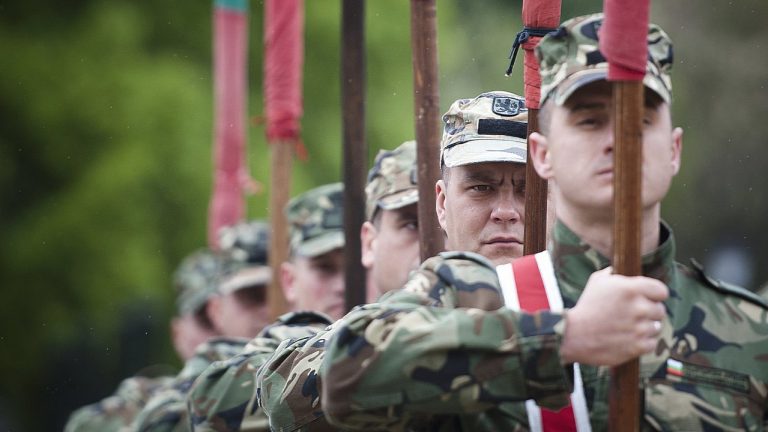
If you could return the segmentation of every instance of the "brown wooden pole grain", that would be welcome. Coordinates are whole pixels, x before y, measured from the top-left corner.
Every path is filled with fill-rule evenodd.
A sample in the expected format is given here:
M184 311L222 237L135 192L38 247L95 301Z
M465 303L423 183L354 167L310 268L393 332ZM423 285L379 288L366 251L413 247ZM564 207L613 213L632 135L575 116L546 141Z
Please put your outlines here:
M548 186L547 181L541 178L537 173L533 165L530 152L527 152L525 201L525 218L524 255L534 254L546 250L547 228L547 206ZM529 138L531 133L539 131L538 114L539 109L529 109L528 114L528 129L527 134Z
M642 81L617 81L613 84L614 134L614 224L613 263L615 273L630 276L641 275L641 243L642 143L642 124L644 101L644 89ZM609 393L610 408L609 415L609 429L613 431L639 431L641 415L642 400L639 378L639 359L633 359L612 369Z
M268 258L270 267L272 271L272 280L268 289L267 298L270 314L272 321L289 310L289 307L280 282L280 265L288 259L289 253L287 220L285 216L284 209L289 199L290 194L293 152L293 142L272 142L271 147L271 168L270 179L271 191L269 205L271 232L270 250Z
M367 145L365 137L365 95L366 73L365 44L365 0L342 0L342 46L341 59L342 81L341 90L343 125L343 153L344 157L343 170L344 194L345 268L345 305L347 310L366 302L366 272L361 263L361 247L360 230L365 218L365 200L364 191L367 173Z
M419 198L418 209L420 244L420 253L422 261L444 250L444 238L435 213L435 183L440 177L439 152L441 130L439 103L437 44L437 33L436 29L437 13L435 0L411 0L411 26L414 91L414 101L416 133Z

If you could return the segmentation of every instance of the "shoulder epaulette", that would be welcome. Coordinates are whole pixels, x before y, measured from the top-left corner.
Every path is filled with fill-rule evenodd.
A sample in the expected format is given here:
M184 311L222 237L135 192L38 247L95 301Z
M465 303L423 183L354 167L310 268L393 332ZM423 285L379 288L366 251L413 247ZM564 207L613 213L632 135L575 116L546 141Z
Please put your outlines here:
M293 325L316 324L325 324L327 325L332 323L332 319L325 314L315 311L302 310L298 311L294 311L288 312L278 317L276 322L272 325Z
M486 267L493 270L496 267L487 258L479 254L473 252L465 251L448 251L439 253L439 256L446 260L456 259L473 261Z
M691 257L690 263L696 277L712 288L724 294L733 295L760 306L768 309L768 301L755 293L746 289L711 277L706 274L702 265L696 260Z

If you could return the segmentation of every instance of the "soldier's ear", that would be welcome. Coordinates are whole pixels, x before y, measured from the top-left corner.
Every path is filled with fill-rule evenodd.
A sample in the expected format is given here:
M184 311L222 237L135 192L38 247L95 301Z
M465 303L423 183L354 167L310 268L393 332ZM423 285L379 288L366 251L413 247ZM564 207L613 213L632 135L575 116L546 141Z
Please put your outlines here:
M280 267L280 271L281 285L286 299L289 303L294 304L296 299L295 281L296 277L295 273L296 269L294 264L286 261L282 263Z
M673 173L676 174L678 173L681 165L681 159L683 132L682 128L678 127L673 129L672 138L672 159Z
M372 268L374 261L374 241L376 240L378 232L374 224L369 221L365 221L361 227L361 262L364 268L368 270Z
M446 216L446 209L445 205L446 195L446 191L447 185L443 179L437 181L435 186L436 198L435 206L437 215L438 221L443 231L445 232L446 226L445 222Z
M528 141L528 147L534 167L539 176L545 179L552 179L552 174L551 157L547 137L537 132L534 132L530 134Z

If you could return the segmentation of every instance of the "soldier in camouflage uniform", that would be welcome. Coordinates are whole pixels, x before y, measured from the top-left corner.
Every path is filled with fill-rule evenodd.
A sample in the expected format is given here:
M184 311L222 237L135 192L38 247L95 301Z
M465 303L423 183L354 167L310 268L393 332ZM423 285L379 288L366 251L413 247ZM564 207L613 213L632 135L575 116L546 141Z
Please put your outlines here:
M417 207L418 195L416 161L416 141L406 141L393 150L380 150L375 159L373 167L369 170L366 188L366 219L361 228L361 261L367 271L368 281L368 300L373 301L382 294L402 287L407 279L409 272L416 269L420 263L418 229L418 216Z
M205 311L207 300L215 291L214 281L218 270L219 260L215 254L207 250L198 250L186 257L179 266L174 275L174 286L177 292L177 315L171 319L171 330L172 342L180 358L185 361L191 358L197 345L216 335L215 331ZM113 395L99 402L79 409L72 414L65 428L66 432L83 431L116 431L127 427L153 394L159 389L167 385L172 381L172 377L150 377L136 376L124 380Z
M180 431L190 429L186 406L186 395L195 378L212 363L230 358L242 351L251 336L261 331L267 322L266 301L266 287L271 279L271 271L267 264L267 252L269 245L269 225L262 221L251 221L224 228L220 234L220 252L214 255L215 260L209 263L212 270L207 272L193 271L180 272L179 279L187 279L192 282L205 276L205 284L209 287L207 295L201 296L209 321L217 334L197 347L193 357L186 361L183 369L172 381L155 392L144 408L139 412L128 430L147 431Z
M193 430L233 431L238 430L268 430L267 421L256 403L254 383L255 370L276 350L281 341L298 339L314 334L331 323L329 316L338 317L343 309L343 253L344 237L342 221L343 213L343 188L339 182L314 188L292 199L286 207L286 216L290 224L290 237L291 255L290 260L281 266L282 281L286 296L296 310L313 308L319 312L294 312L283 315L255 338L237 355L226 361L211 365L198 379L187 398Z
M654 26L650 26L644 140L643 273L649 277L624 277L610 274L606 239L611 239L611 156L613 116L605 77L606 65L597 48L597 30L603 18L598 15L568 21L555 33L543 38L538 47L543 83L542 134L531 135L533 161L541 177L552 180L558 219L549 248L555 279L567 311L561 314L546 311L517 315L504 308L483 313L504 304L498 281L487 275L493 267L479 258L445 255L425 263L424 274L412 279L402 292L390 296L382 311L353 311L329 343L321 374L324 384L322 398L327 417L336 425L350 428L456 430L528 430L531 426L521 404L512 402L532 398L539 406L558 409L566 405L574 378L570 364L577 361L583 366L578 377L583 381L590 426L592 430L607 430L608 369L599 365L614 365L641 354L641 378L645 386L644 430L765 430L768 369L768 315L765 303L747 291L708 279L699 268L690 269L674 262L674 242L671 231L659 218L659 204L679 166L681 130L672 128L669 114L671 46L666 35ZM623 338L601 332L626 325L632 328ZM490 294L487 304L470 303L479 292ZM413 308L412 304L431 302L444 308ZM456 306L471 308L460 312L443 309Z

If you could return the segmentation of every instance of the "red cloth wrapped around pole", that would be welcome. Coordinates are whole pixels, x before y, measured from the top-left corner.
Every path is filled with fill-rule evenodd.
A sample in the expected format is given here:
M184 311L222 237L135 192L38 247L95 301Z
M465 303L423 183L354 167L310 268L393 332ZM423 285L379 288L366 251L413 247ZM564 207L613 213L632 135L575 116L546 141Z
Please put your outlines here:
M560 22L561 8L561 0L524 0L522 8L522 19L524 27L529 28L538 28L553 29L557 28ZM527 107L537 110L540 106L540 95L541 81L538 62L535 56L534 49L541 38L540 36L530 36L521 46L525 50L524 65L524 95Z
M234 224L243 219L245 210L242 186L248 175L245 163L247 75L248 28L247 13L247 0L233 1L217 0L214 4L213 32L214 82L214 178L213 193L209 207L208 238L209 247L218 248L218 233L221 227Z
M609 64L608 79L612 81L641 81L645 75L647 58L647 40L650 4L648 0L604 0L604 17L603 24L600 30L600 50Z
M266 134L269 141L291 142L298 144L300 133L300 122L303 112L302 87L302 74L304 51L303 38L304 0L265 0L265 67L264 86L266 117Z

